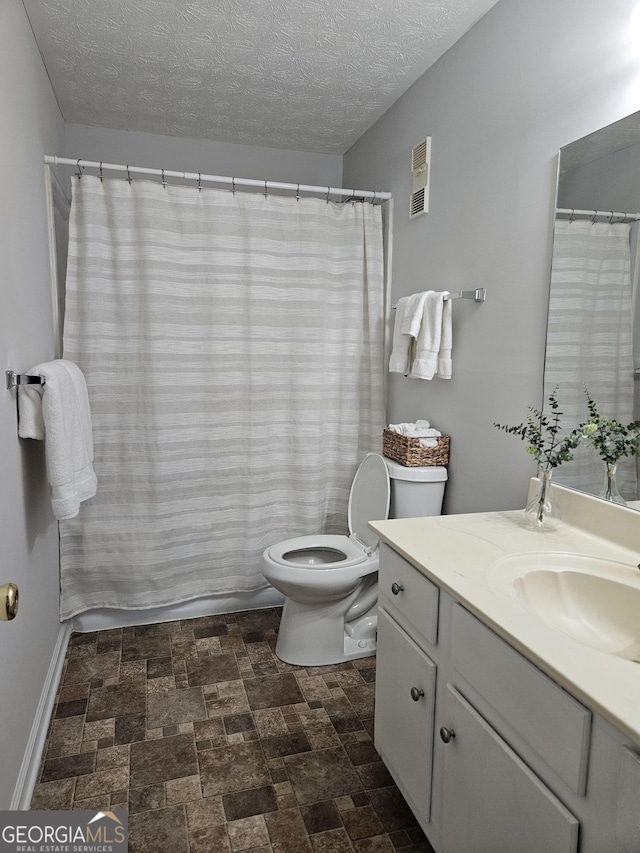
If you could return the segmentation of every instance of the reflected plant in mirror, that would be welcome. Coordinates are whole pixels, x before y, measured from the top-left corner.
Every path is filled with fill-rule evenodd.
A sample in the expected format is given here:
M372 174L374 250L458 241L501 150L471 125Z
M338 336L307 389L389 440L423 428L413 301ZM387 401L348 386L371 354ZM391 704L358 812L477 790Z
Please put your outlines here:
M590 416L589 420L580 425L579 429L598 454L604 465L604 481L602 489L598 496L604 499L625 505L626 502L618 490L616 478L618 464L621 458L629 456L637 456L640 449L640 421L634 421L625 426L617 420L604 417L599 413L596 403L590 396L588 389L585 389Z
M563 147L560 152L553 243L543 398L558 386L567 424L576 425L591 419L584 391L586 385L597 404L599 416L623 425L640 420L640 379L640 300L637 296L640 271L640 113L636 113ZM574 461L553 476L555 482L601 497L603 458L591 441L576 449ZM622 497L630 506L640 498L637 455L629 453L618 457L615 483Z

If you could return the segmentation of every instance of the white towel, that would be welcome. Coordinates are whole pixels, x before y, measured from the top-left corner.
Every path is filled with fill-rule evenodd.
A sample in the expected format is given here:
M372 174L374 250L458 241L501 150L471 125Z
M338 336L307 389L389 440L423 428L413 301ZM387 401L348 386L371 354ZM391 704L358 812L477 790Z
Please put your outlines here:
M397 302L392 347L389 368L389 372L398 372L408 376L413 360L416 341L418 337L424 313L424 306L428 292L426 291L401 298Z
M438 430L431 428L429 422L425 420L418 420L414 423L409 423L389 424L388 429L408 437L420 438L420 446L425 447L436 447L438 443L437 439L441 434Z
M411 351L413 339L412 337L403 333L405 311L409 298L403 297L398 300L396 307L394 328L392 344L392 350L389 363L389 372L408 374L411 361Z
M73 518L79 513L79 503L92 497L96 494L97 480L93 468L93 449L91 419L86 384L83 374L73 362L61 359L38 365L30 370L30 374L43 376L45 385L18 385L19 437L45 440L45 456L53 513L57 519Z
M448 292L440 292L428 291L424 304L422 321L416 345L416 349L410 372L410 377L431 380L436 373L438 366L438 355L441 343L444 297L448 296Z
M440 378L445 379L452 379L452 304L450 299L444 301L443 305L442 322L440 344L438 355L438 362L436 375Z

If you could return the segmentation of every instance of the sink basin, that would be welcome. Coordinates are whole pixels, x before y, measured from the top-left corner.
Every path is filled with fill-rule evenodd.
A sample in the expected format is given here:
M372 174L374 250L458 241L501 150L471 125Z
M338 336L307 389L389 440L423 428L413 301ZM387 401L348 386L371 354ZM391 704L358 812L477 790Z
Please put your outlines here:
M640 572L637 567L624 563L583 555L550 552L514 555L500 559L492 568L491 575L492 582L500 586L543 622L595 649L640 663Z

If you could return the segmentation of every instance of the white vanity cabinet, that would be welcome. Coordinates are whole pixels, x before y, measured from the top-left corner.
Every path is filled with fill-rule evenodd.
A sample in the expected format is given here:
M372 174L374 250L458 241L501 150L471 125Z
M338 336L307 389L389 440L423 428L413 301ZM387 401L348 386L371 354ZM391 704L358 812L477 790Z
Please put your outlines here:
M375 726L375 745L437 853L640 853L640 757L607 722L599 718L387 545L381 546Z

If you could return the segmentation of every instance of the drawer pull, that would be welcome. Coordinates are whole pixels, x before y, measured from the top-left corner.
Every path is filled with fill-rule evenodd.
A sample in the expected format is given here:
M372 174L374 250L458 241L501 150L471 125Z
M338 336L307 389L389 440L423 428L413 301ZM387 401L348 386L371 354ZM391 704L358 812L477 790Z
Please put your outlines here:
M440 736L442 740L447 745L451 740L455 738L455 734L454 730L443 726L440 729Z
M410 692L412 700L416 702L420 700L425 695L424 690L414 687L412 687Z
M392 590L393 595L397 595L402 591L404 591L404 587L394 582L391 587L391 592Z

